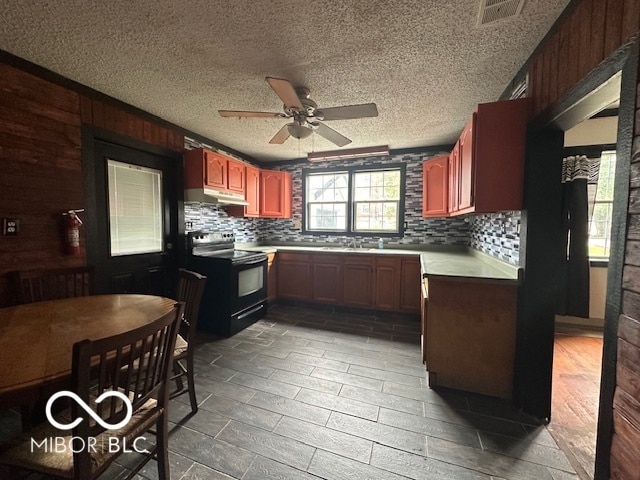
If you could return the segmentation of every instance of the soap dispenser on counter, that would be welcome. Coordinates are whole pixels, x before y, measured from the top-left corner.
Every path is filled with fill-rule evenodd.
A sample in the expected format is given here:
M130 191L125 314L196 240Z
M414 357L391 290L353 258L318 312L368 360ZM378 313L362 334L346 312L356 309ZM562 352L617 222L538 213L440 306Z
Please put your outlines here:
M384 247L384 243L383 238L379 238L378 243L378 249L383 249Z

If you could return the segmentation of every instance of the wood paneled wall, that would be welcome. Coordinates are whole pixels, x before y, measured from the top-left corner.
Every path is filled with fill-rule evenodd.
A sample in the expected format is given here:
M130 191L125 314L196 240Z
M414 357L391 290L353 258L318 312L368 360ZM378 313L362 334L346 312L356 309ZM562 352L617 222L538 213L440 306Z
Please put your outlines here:
M616 381L613 405L613 433L611 451L611 478L616 480L621 479L640 479L638 468L640 464L640 115L640 107L636 103L636 116L630 177L627 237L625 251L622 287L622 314L619 318L617 348Z
M540 48L529 64L529 79L528 94L532 102L532 117L536 116L557 103L582 79L640 31L640 0L582 0ZM628 213L628 223L622 291L622 314L619 318L616 369L616 381L613 408L613 433L610 456L610 478L618 480L640 479L638 468L640 464L640 109L636 100L636 111Z
M4 63L0 63L0 218L16 218L20 220L20 230L18 236L0 236L0 307L12 304L14 299L6 273L18 269L73 266L83 265L86 261L84 234L81 228L81 254L77 256L66 256L63 251L62 218L61 213L70 209L83 209L85 200L81 156L81 127L83 123L92 125L175 151L182 151L184 142L182 134L147 119L143 119L104 100L87 96Z
M640 30L640 0L582 0L560 28L547 40L531 63L529 69L529 79L528 96L532 98L532 114L535 116L560 99L580 80Z

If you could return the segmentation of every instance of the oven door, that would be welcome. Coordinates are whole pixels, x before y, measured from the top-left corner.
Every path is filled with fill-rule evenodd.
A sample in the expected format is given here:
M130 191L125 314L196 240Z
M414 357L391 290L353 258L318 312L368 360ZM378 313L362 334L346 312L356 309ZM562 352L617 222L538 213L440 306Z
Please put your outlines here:
M232 314L236 314L248 308L266 300L267 294L267 257L261 257L233 263L232 268L232 286L231 297L232 303L231 310Z

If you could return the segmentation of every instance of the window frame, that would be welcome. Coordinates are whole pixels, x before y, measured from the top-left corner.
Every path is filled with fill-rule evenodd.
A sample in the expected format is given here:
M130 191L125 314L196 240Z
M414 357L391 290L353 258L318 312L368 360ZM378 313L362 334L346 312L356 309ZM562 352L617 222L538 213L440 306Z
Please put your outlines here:
M329 235L371 237L395 237L404 235L405 198L406 190L406 163L390 163L389 164L377 165L334 166L326 168L302 168L302 234L308 235L325 236ZM355 231L354 226L355 215L354 186L355 173L362 172L378 172L388 170L399 170L400 176L400 197L398 201L398 217L395 231ZM347 173L348 195L346 206L346 230L328 230L308 229L308 223L309 219L307 197L307 188L308 176L316 174L328 174L342 172Z
M600 153L600 162L602 162L602 154L605 153L613 152L615 158L613 167L613 171L610 175L610 179L614 182L611 199L603 200L597 200L598 187L601 185L596 185L596 192L591 213L588 220L588 228L591 229L594 219L595 210L598 205L606 205L610 213L608 216L608 229L606 235L603 237L592 237L590 231L588 238L588 248L591 249L591 242L592 238L604 239L605 244L604 248L609 250L608 255L589 255L590 261L597 262L608 262L610 254L612 232L611 232L613 216L613 210L615 190L615 173L618 163L617 152L616 148L608 149L603 148Z

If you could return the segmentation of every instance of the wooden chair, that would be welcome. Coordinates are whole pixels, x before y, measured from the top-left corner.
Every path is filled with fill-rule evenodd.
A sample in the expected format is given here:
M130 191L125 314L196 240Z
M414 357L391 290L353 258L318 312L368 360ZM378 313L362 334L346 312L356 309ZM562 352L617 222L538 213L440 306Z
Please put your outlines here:
M22 304L41 301L89 295L93 293L94 267L90 266L79 267L24 270L12 272L18 303Z
M0 456L0 463L57 477L86 480L95 478L102 474L117 457L125 451L144 453L143 460L128 478L132 478L150 459L157 457L159 479L169 479L167 405L175 342L184 307L180 301L171 311L152 322L129 332L94 341L86 340L76 343L73 348L72 391L90 408L91 412L72 397L70 407L53 417L64 427L81 418L72 429L57 428L48 421L23 434ZM155 430L156 441L153 447L140 439L148 430ZM53 450L48 442L59 437L63 439L59 444L64 446ZM127 423L126 398L132 406L132 415ZM104 393L112 396L97 401ZM124 399L114 397L115 393L124 395ZM101 425L98 417L108 424Z
M173 391L170 396L172 399L184 393L189 393L192 412L196 413L198 409L195 392L194 377L194 342L200 305L207 277L185 269L180 269L176 294L176 300L185 302L185 310L181 326L181 332L177 337L174 355L174 375L171 379L176 382L177 390ZM184 386L183 377L187 379L187 387Z

